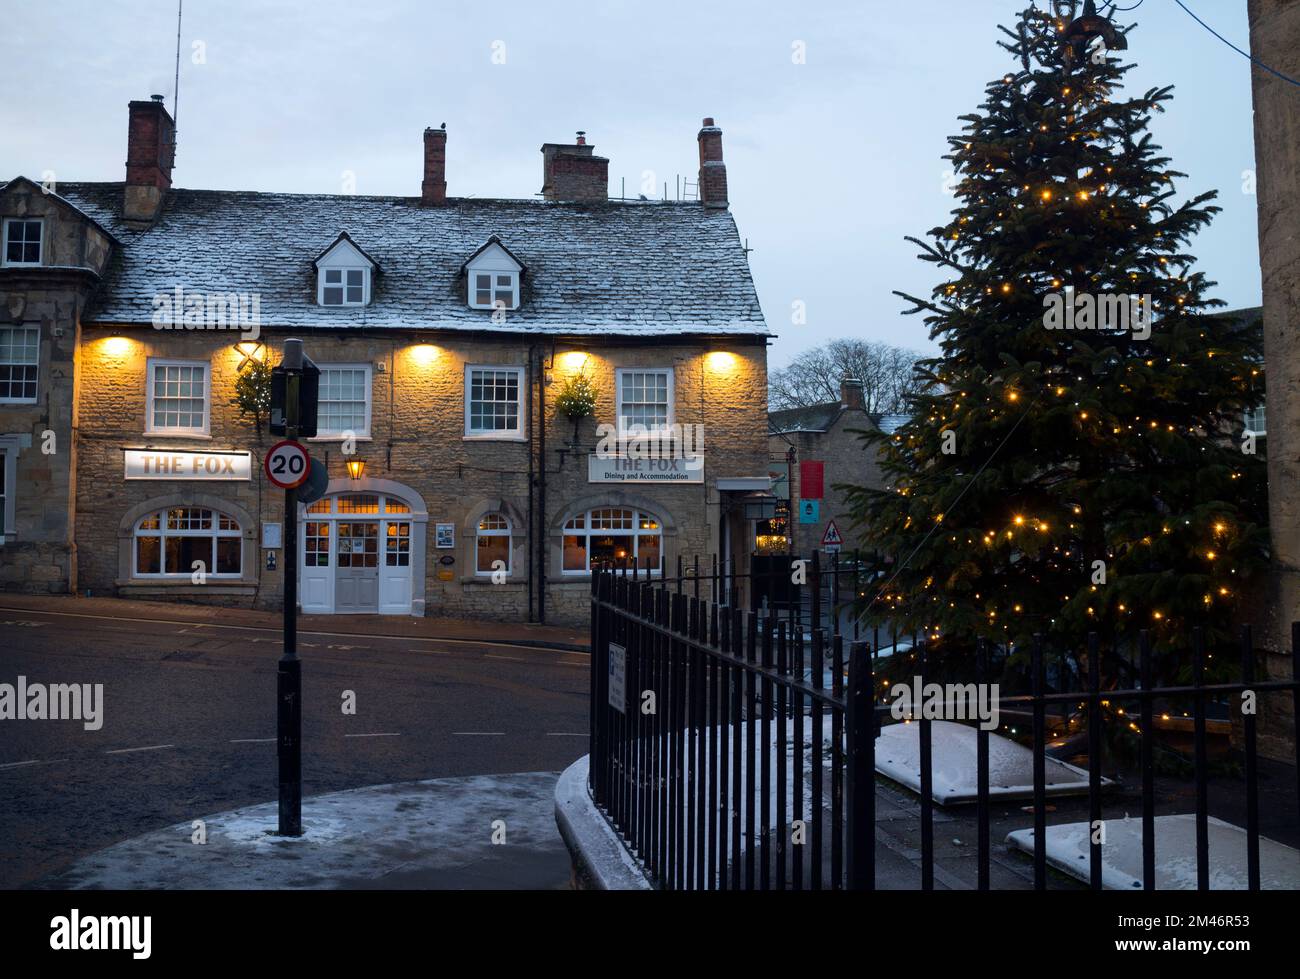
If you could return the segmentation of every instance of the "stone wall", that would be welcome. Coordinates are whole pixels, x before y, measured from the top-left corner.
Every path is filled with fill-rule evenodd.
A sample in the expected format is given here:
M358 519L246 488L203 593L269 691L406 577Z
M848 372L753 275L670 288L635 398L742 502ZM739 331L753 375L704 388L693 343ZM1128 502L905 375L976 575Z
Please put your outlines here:
M82 361L81 428L77 533L83 588L105 593L169 595L186 600L275 607L282 590L283 553L275 571L266 571L259 539L261 521L283 521L282 494L263 479L261 458L274 439L257 434L230 403L242 353L234 347L238 333L133 329L86 328ZM563 575L561 543L564 520L588 507L619 504L644 507L663 521L666 560L716 553L721 509L715 482L719 476L752 476L766 473L766 347L760 340L715 344L619 342L612 338L579 348L536 344L535 372L543 378L546 403L546 510L542 525L546 541L547 621L579 624L588 620L589 577ZM310 450L333 479L364 489L372 479L399 483L419 493L428 507L425 578L425 614L523 621L529 612L529 585L538 573L536 555L528 562L530 447L526 440L467 439L464 434L465 365L529 365L530 346L524 338L475 335L424 337L361 330L303 336L306 353L318 364L369 364L372 378L370 434L358 441L355 457L366 463L364 480L349 484L338 440L316 440ZM597 422L614 422L615 368L636 366L673 368L677 423L705 425L706 485L609 485L588 483L587 456L597 445ZM131 514L148 505L179 505L198 500L200 493L253 516L245 531L244 574L239 581L203 584L130 581ZM145 436L145 374L149 357L201 360L211 365L211 420L208 438ZM123 447L167 447L190 450L252 450L254 478L249 482L126 481L123 477ZM511 575L504 585L474 574L475 528L484 512L503 511L512 521ZM555 415L554 398L566 378L580 371L592 378L599 394L596 416L577 425ZM456 548L439 552L433 542L435 523L455 525ZM284 334L266 335L271 361L278 362ZM439 578L439 556L454 556L451 580Z
M0 589L46 593L65 593L77 587L78 564L73 532L77 449L77 367L80 315L109 254L110 238L61 200L30 181L18 179L0 191L0 218L19 217L42 220L42 267L0 267L0 323L38 327L40 339L37 402L30 404L0 403L0 447L15 457L4 492L13 500L13 521L6 525L0 556Z
M881 487L882 479L877 453L864 445L855 430L871 430L875 427L866 412L859 409L847 409L841 412L826 432L794 432L769 436L769 449L773 460L782 458L792 446L795 450L796 460L791 477L792 500L801 499L804 489L800 484L799 461L822 461L824 465L822 498L817 524L799 523L797 509L793 515L793 552L806 557L822 549L821 541L829 521L833 519L844 540L842 553L849 554L857 545L845 492L836 485Z

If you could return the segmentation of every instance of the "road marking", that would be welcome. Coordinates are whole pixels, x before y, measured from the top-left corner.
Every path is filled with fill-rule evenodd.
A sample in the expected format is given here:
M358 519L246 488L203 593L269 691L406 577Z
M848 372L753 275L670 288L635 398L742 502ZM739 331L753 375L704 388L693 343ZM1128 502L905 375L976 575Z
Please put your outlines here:
M574 650L560 650L550 647L539 647L518 643L484 640L443 637L398 636L300 630L298 635L340 638L436 643L443 643L523 649L533 652L560 652L567 656L579 656L590 658L590 653ZM119 622L125 621L176 626L190 626L203 629L220 629L274 633L282 632L277 628L202 622L194 623L177 620L100 615L95 614L0 606L0 611L15 612L25 612L29 614L83 618Z
M589 736L586 732L547 732L546 736L551 737L551 736L560 737L580 737L585 738Z
M484 654L484 658L489 658L519 662L528 662L523 658L519 657L507 656L496 654Z
M59 762L67 762L66 758L46 761L42 760L32 760L9 763L0 764L0 769L5 769L23 767L34 765L47 764L51 764Z
M386 737L400 736L399 732L387 732L385 733L370 733L348 734L343 735L346 738Z
M173 744L166 744L162 745L148 746L123 749L108 750L103 753L110 754L130 753L137 752L148 751L165 749L175 747Z
M454 736L504 736L506 732L487 732L465 731L459 731L457 732L452 732Z
M265 738L261 739L231 739L228 743L270 743L275 742L276 738Z

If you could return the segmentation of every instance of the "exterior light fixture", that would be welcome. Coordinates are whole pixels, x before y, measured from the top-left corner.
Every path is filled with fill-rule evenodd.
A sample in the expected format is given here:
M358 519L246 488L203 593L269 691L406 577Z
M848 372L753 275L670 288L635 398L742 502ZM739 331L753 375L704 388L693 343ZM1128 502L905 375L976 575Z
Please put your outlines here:
M114 358L122 358L130 351L131 342L120 330L114 329L105 340L105 350L108 356Z
M241 357L237 370L241 370L251 361L262 361L265 356L265 346L261 341L251 340L242 340L234 343L234 348Z
M776 517L778 499L773 495L755 492L747 494L741 498L743 505L743 513L746 520L770 520Z
M360 480L364 474L365 466L364 460L356 459L348 459L345 464L350 478L353 480Z

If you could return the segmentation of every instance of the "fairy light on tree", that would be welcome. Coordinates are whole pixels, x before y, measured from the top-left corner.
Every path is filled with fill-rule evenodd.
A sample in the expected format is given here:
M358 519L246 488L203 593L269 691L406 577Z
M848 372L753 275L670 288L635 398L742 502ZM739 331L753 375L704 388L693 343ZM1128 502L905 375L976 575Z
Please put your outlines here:
M1076 638L1091 629L1117 634L1149 627L1160 644L1180 640L1196 624L1221 637L1236 622L1242 585L1265 567L1263 460L1240 450L1243 415L1263 392L1257 329L1214 312L1221 306L1187 248L1218 212L1213 191L1179 199L1175 171L1150 136L1149 123L1172 97L1167 86L1126 97L1121 87L1128 69L1112 52L1127 47L1126 30L1067 0L1047 12L1029 7L999 43L1017 63L986 86L984 101L949 141L957 205L948 223L912 241L943 275L928 299L899 293L923 317L942 353L919 363L910 421L891 436L867 435L868 451L880 451L887 489L856 488L849 493L863 549L893 558L881 566L891 622L909 630L925 627L949 637L1028 641L1036 631ZM1048 329L1044 316L1052 296L1083 296L1141 297L1151 329ZM944 432L955 434L958 452L944 451Z

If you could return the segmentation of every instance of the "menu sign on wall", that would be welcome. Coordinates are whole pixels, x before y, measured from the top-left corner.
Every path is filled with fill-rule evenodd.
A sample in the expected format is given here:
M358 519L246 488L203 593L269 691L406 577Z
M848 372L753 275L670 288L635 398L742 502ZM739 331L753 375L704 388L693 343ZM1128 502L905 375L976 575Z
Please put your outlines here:
M206 451L202 452L162 449L125 449L124 454L124 479L129 480L180 480L247 481L251 480L251 453L247 451Z

